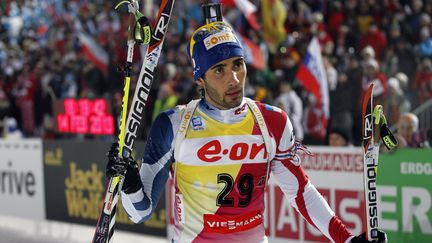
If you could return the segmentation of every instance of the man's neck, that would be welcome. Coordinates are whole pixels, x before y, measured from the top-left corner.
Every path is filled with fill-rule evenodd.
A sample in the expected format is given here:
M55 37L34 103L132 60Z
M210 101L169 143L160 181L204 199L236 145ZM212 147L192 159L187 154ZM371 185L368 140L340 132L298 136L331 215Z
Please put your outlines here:
M204 99L201 100L199 106L200 109L212 118L220 122L229 124L236 123L240 121L246 116L247 112L247 105L244 99L244 97L240 105L236 107L229 109L227 109L223 110L216 107L208 102Z

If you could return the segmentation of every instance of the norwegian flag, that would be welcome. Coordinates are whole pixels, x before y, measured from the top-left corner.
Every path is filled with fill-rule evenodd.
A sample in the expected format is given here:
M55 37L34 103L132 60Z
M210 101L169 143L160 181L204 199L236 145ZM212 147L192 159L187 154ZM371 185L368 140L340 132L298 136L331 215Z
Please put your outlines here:
M257 20L256 14L257 8L255 5L248 0L222 0L221 3L227 6L232 7L236 7L241 11L252 28L256 29L260 29L260 26Z
M106 73L108 69L108 64L109 60L107 52L90 36L81 31L78 33L78 37L81 44L81 51L97 68Z

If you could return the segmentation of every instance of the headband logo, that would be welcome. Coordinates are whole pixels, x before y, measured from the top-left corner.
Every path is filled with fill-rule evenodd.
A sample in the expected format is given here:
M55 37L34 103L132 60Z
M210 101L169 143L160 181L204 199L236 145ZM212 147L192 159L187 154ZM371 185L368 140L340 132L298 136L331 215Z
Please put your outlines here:
M208 50L220 44L230 42L237 42L236 39L232 33L233 32L228 31L224 31L212 35L204 39L206 50Z

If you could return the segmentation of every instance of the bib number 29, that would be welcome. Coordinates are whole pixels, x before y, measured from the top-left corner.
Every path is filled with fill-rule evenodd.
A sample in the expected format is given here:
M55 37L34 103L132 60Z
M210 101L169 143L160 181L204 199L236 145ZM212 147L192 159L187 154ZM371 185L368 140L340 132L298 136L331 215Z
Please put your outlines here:
M231 207L235 206L235 201L233 196L229 196L232 190L236 187L239 195L238 200L238 207L246 207L250 202L252 198L252 194L254 185L253 180L253 176L247 173L242 175L239 179L236 185L233 178L230 174L224 173L220 173L222 174L218 174L217 179L218 184L223 182L225 185L222 191L218 194L216 202L217 206L227 207Z

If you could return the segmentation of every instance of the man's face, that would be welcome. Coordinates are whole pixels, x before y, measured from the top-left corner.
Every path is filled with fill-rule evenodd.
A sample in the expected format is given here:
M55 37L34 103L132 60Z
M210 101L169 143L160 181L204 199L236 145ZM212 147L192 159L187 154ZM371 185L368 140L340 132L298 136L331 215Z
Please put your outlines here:
M246 66L243 58L239 57L233 57L220 62L214 65L206 71L205 78L200 78L196 83L203 88L205 92L205 99L211 104L220 109L229 109L240 105L244 95L244 89L247 72Z
M413 135L416 130L416 127L414 122L411 118L407 116L402 116L398 124L398 132L406 141L410 141Z
M329 145L332 146L338 147L342 146L346 146L347 144L347 142L344 137L337 133L330 133L329 136Z

